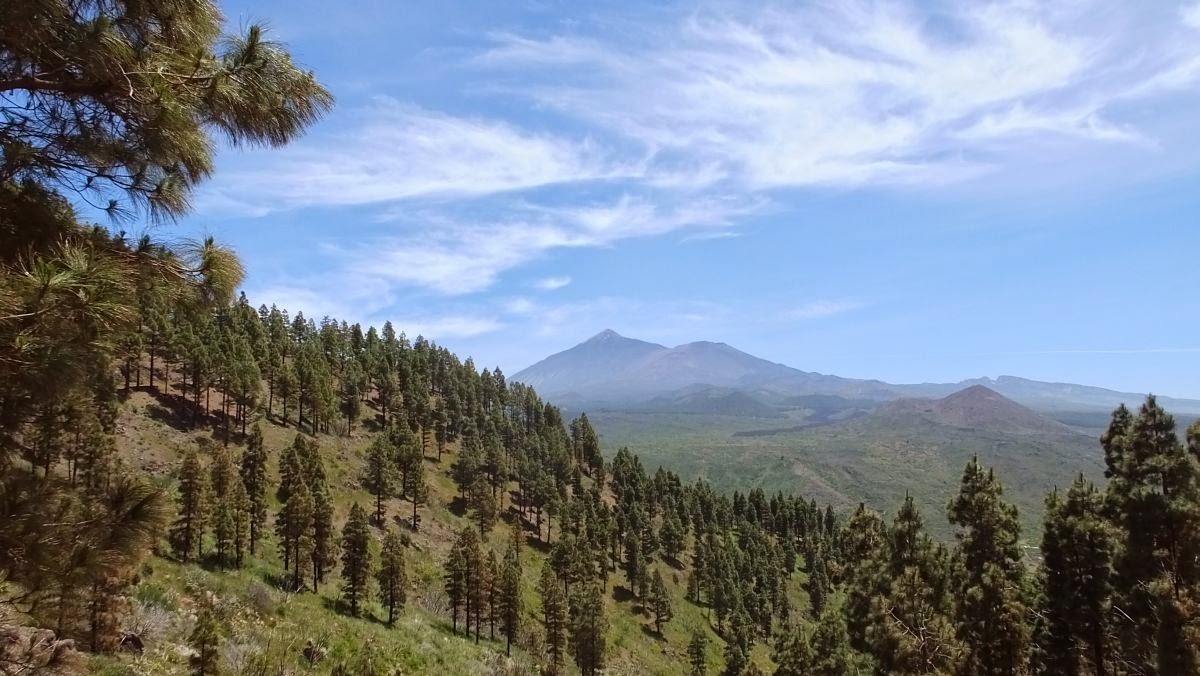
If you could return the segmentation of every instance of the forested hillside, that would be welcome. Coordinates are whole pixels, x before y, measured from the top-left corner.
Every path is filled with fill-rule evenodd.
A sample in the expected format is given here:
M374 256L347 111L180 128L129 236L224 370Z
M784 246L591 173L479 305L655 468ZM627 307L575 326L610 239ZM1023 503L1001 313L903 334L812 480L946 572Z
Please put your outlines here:
M889 523L865 507L841 513L802 494L718 491L703 481L685 482L668 468L647 468L630 448L606 457L585 414L569 420L533 390L387 324L377 329L253 304L241 294L242 262L219 243L170 244L90 222L85 213L162 221L186 212L193 187L211 172L214 139L276 147L294 138L333 104L329 93L256 26L223 38L217 7L204 0L138 3L79 0L0 3L0 428L0 667L5 673L388 674L392 673L991 674L1196 674L1200 666L1200 424L1178 437L1174 422L1151 397L1136 413L1119 407L1102 441L1106 485L1080 481L1048 496L1044 532L1025 534L996 474L972 459L942 514L923 514L909 498ZM930 537L924 524L946 518L954 532L952 545Z

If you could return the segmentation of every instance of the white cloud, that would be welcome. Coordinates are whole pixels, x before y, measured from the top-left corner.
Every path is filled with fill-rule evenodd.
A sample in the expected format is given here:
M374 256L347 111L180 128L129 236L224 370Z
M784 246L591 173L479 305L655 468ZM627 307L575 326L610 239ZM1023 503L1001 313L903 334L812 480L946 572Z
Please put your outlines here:
M1033 113L1019 103L1009 109L985 115L969 127L957 132L957 138L969 140L999 140L1020 134L1031 135L1042 133L1053 133L1091 138L1097 140L1135 142L1151 144L1149 140L1135 129L1122 127L1103 119L1093 111L1063 111L1052 115Z
M217 209L234 202L252 213L317 205L339 206L384 203L416 197L470 197L556 184L607 179L636 174L640 169L613 161L597 144L587 139L568 139L552 133L527 131L503 121L452 116L382 98L369 107L351 113L348 126L341 131L305 139L272 154L256 156L250 166L223 171L201 194L200 200Z
M503 306L506 312L516 315L528 315L535 311L538 306L531 299L524 297L516 297L505 302Z
M493 319L477 317L449 315L449 316L421 317L409 320L401 320L393 322L411 336L421 335L432 340L441 340L451 338L469 338L491 333L503 328L503 324Z
M461 221L448 218L430 227L419 223L411 235L371 240L358 247L342 250L346 268L394 284L425 288L447 296L481 292L494 284L501 274L556 249L607 246L629 238L662 234L685 228L727 227L734 219L760 207L758 202L705 198L660 206L640 197L622 196L615 201L577 206L548 206L523 203L514 205L490 223L477 223L472 216Z
M1200 31L1200 1L1182 9L1181 14L1184 24Z
M570 276L556 276L552 277L547 277L539 280L533 285L537 288L544 291L554 291L568 286L572 280Z
M492 34L493 47L468 59L452 72L474 96L501 98L491 117L453 115L385 98L337 117L337 125L273 154L248 156L241 166L222 171L197 199L209 209L246 216L313 206L371 205L371 234L339 249L341 274L370 279L378 297L409 286L451 296L485 291L512 269L565 248L612 246L631 238L680 233L680 242L737 236L739 222L800 187L946 186L1007 168L1035 183L1048 165L1059 175L1075 175L1045 159L1075 154L1040 152L1046 143L1109 147L1119 144L1153 156L1159 138L1129 117L1124 103L1190 88L1200 81L1200 4L1133 7L1090 0L1067 3L1007 2L945 5L935 16L918 2L811 2L798 9L727 8L633 23L573 24L582 33ZM833 307L816 304L805 312L826 317ZM534 285L550 291L550 278Z
M865 304L861 301L849 299L826 299L811 301L783 313L786 318L796 320L811 320L824 318L853 311L862 308Z
M938 16L939 26L913 4L868 2L816 3L804 9L693 14L673 26L624 27L624 35L608 40L558 35L541 40L511 35L496 36L496 47L476 61L496 69L511 68L525 81L540 70L546 77L511 90L616 135L639 142L654 154L645 179L650 184L700 189L726 180L751 190L804 186L855 186L865 184L941 184L975 177L996 165L1009 149L1023 154L1036 140L1069 137L1084 142L1146 142L1140 130L1118 121L1109 107L1156 77L1169 77L1173 86L1196 82L1200 47L1191 35L1180 35L1177 18L1148 11L1145 21L1135 12L1096 12L1096 3L1042 4L1017 1L953 7ZM1182 14L1187 25L1200 21L1200 10L1193 6ZM1104 24L1093 16L1114 17Z

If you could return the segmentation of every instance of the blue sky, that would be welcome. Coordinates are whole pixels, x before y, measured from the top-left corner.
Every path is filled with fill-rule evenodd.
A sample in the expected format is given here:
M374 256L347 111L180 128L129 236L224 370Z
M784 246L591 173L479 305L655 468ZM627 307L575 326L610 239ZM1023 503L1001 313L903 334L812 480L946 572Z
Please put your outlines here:
M341 3L294 1L222 3L231 27L261 18L335 92L338 107L303 139L283 150L223 150L181 233L209 233L237 247L248 265L246 289L253 301L376 324L387 319L509 373L604 329L671 345L698 339L716 340L797 368L898 382L943 381L1000 373L1200 398L1200 223L1200 5L1193 2L819 2L787 5L539 2Z

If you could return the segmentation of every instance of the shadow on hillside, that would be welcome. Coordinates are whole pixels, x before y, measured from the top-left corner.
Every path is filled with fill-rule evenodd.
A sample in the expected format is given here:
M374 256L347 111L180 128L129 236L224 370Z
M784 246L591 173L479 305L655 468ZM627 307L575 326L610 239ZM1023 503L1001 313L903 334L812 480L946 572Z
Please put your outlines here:
M362 419L358 422L360 429L361 429L369 433L381 433L385 428L381 421L381 416L377 415L375 416Z
M274 588L285 592L292 593L298 591L293 584L293 577L289 571L269 571L264 573L262 577L265 583Z
M192 431L203 425L215 426L210 416L201 415L194 402L186 398L186 393L180 394L170 394L155 387L144 389L153 398L155 403L147 406L146 411L149 417L178 431Z
M535 535L527 535L525 541L527 546L532 549L537 551L542 554L549 554L553 544L539 538Z
M341 598L332 598L324 596L320 598L322 606L326 609L341 615L350 616L348 604L344 603ZM360 619L365 619L364 615L360 614Z
M153 404L146 407L146 413L151 419L166 425L178 431L186 432L192 430L191 416L183 414L177 407L162 403L161 396L155 396L159 403Z
M631 590L621 585L614 585L612 596L613 600L620 603L629 602L631 603L635 601L635 596Z
M665 642L665 637L661 635L654 629L652 624L644 624L645 623L639 625L643 634L657 642Z
M233 561L233 557L231 554L224 558L220 556L214 551L207 551L200 559L195 561L201 568L209 572L220 573L233 571L237 569Z

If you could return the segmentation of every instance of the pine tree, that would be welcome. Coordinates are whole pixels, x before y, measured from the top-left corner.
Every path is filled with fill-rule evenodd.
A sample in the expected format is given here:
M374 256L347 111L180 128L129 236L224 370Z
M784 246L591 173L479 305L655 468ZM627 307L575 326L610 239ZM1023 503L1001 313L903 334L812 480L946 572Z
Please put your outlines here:
M576 608L571 624L571 636L573 656L583 676L593 676L604 668L606 649L607 620L605 616L602 589L595 583L577 586L578 597L572 605Z
M866 673L861 657L856 655L850 644L849 636L843 614L831 605L821 615L812 636L810 647L813 661L810 669L807 673L813 676L842 676L847 674Z
M311 535L314 512L313 499L306 484L300 482L290 494L276 518L275 529L285 570L291 569L293 573L292 586L293 590L298 591L302 589L307 558L305 554L311 549Z
M362 414L362 397L365 390L365 376L357 359L351 359L341 380L342 410L346 417L346 435L350 436L352 432L354 423Z
M212 516L212 524L213 538L217 564L222 567L228 566L231 562L231 555L234 545L235 530L236 526L233 506L228 496L222 498L218 498Z
M484 601L486 608L489 630L489 640L495 640L495 624L499 618L500 602L500 565L494 551L489 550L484 564L482 581Z
M334 510L330 493L322 474L313 475L313 500L311 564L313 569L313 584L314 590L323 582L326 572L335 565L337 559L334 526Z
M358 616L359 600L365 595L372 567L368 518L361 506L356 502L352 506L342 533L341 545L342 557L343 599L349 604L351 616Z
M636 595L643 585L643 580L646 575L645 569L646 565L642 553L641 541L635 532L631 531L627 536L624 544L625 560L625 574L630 591Z
M1107 673L1110 658L1108 641L1111 606L1112 563L1115 549L1114 534L1103 517L1103 500L1101 494L1080 475L1063 500L1056 491L1047 497L1042 546L1041 616L1043 620L1039 638L1039 670L1045 674L1081 675Z
M424 469L424 457L419 445L410 445L407 452L402 455L401 460L403 468L401 490L412 504L412 512L411 525L414 532L418 531L419 527L418 507L428 499L428 489L425 478Z
M522 600L521 585L521 570L518 546L518 539L514 539L509 545L504 556L504 560L500 575L500 617L502 625L502 630L506 637L506 655L511 655L511 647L513 640L517 638L521 629ZM519 533L514 530L518 537Z
M702 631L694 631L687 650L690 668L690 676L706 676L707 672L707 651L708 639Z
M282 503L286 503L292 493L298 485L307 482L305 464L303 458L308 454L308 444L303 435L298 433L290 446L282 452L279 462L279 483L276 489L276 498Z
M379 590L379 599L382 605L387 609L389 627L394 621L394 612L397 607L402 608L406 601L406 593L407 581L403 548L399 537L393 530L389 528L382 545L380 560L380 565L376 573Z
M219 650L221 639L221 626L211 606L206 603L199 614L196 625L189 637L188 643L193 652L189 662L197 676L210 676L220 673L220 659Z
M289 405L297 406L298 380L292 361L286 361L281 367L276 378L276 387L282 408L280 419L283 425L287 427L289 419L288 412Z
M219 447L214 450L211 465L211 487L215 503L212 518L212 526L218 566L227 566L233 562L237 527L237 512L238 507L235 503L236 498L232 489L234 484L241 483L227 448Z
M234 550L234 565L239 568L243 565L245 553L249 547L252 515L252 504L240 479L234 481L230 500L232 507L233 524L232 543Z
M478 526L480 536L485 537L495 525L498 517L498 503L482 476L477 479L476 486L472 490L472 514Z
M698 605L702 602L701 597L700 579L695 570L690 570L687 577L686 598L692 602Z
M1102 437L1108 469L1107 511L1118 531L1120 543L1114 563L1116 578L1114 603L1129 621L1117 623L1121 660L1147 672L1167 676L1200 661L1200 646L1183 628L1200 622L1200 555L1200 459L1195 438L1189 433L1189 450L1176 437L1174 420L1150 395L1135 417L1119 407L1106 434Z
M202 469L195 449L190 449L185 455L180 469L179 486L178 517L170 533L170 539L175 555L184 562L190 561L193 552L202 556L202 543L209 516L209 495L208 478Z
M551 672L557 674L562 665L562 658L566 639L567 605L560 585L549 565L544 564L539 583L539 591L541 599L547 647L551 661Z
M388 441L386 436L380 436L375 439L369 447L367 453L367 461L363 484L365 489L375 496L375 524L379 527L383 527L384 521L383 500L390 497L393 490L395 470L393 462L394 449Z
M63 12L6 12L5 22L11 34L4 49L11 55L0 72L5 97L26 100L19 119L3 119L0 136L29 146L29 151L1 159L0 175L69 192L71 184L62 173L68 170L116 214L143 211L157 219L169 220L188 213L193 189L211 173L217 141L209 135L218 131L237 144L279 146L296 137L332 107L333 97L311 75L294 64L286 50L275 47L260 24L250 24L243 35L221 35L221 14L207 1L186 9L91 2Z
M742 645L737 641L729 641L726 645L724 656L725 665L723 671L723 676L743 676L749 661L749 659Z
M839 539L838 545L842 559L847 562L846 581L846 594L843 606L847 618L852 644L857 650L866 651L871 649L866 636L868 629L874 622L873 614L876 596L887 593L890 561L883 556L887 548L884 523L878 514L860 503L853 513Z
M949 673L955 671L962 652L950 614L951 604L945 591L948 572L943 548L935 543L924 531L922 519L910 495L905 500L887 534L887 546L878 550L876 566L872 569L878 577L866 583L877 592L870 601L869 616L870 626L864 631L866 648L874 656L879 670L891 674Z
M948 515L952 524L959 526L957 555L960 564L956 569L955 589L957 634L967 651L962 672L974 676L1007 675L1020 672L1025 666L1028 627L1025 623L1026 610L1021 597L1024 571L1019 544L1020 529L1016 508L1002 501L1002 487L991 471L985 471L974 458L965 469L959 494L948 506Z
M662 526L660 530L659 539L662 545L665 560L678 565L680 555L684 545L684 534L681 522L673 512L664 517Z
M596 478L598 482L602 482L603 476L603 456L600 449L599 438L585 414L581 414L579 418L575 419L570 426L571 438L576 462L587 469L589 476Z
M824 553L818 553L813 559L809 573L808 588L812 617L817 618L822 614L827 604L827 599L831 585L826 569Z
M661 638L663 625L673 619L673 612L670 598L659 570L656 568L653 573L650 594L650 605L656 631Z
M456 633L459 609L465 605L467 592L467 564L463 552L457 547L453 547L450 553L444 577L444 589L449 600L452 618L452 631ZM470 620L468 616L465 622L469 633Z
M479 642L481 622L485 614L482 606L486 601L484 567L485 563L478 534L471 526L463 526L451 550L451 555L447 568L447 592L452 598L452 610L456 613L453 600L455 593L464 609L465 626L468 637L474 624L476 642Z
M774 676L808 676L813 672L815 659L807 638L799 630L790 628L779 638L779 643L773 656L777 666Z
M242 457L240 472L241 478L249 503L248 525L249 529L249 551L252 556L256 553L257 545L261 541L266 524L267 510L266 492L267 488L267 454L264 446L262 430L257 422L252 428L247 440L247 445Z

